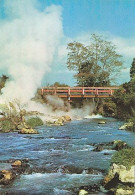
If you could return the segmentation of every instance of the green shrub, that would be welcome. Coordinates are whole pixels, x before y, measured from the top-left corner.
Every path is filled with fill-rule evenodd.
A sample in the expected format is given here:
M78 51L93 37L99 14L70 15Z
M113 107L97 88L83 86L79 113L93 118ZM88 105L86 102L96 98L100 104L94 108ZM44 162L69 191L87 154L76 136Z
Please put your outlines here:
M108 99L104 102L103 107L104 115L110 115L114 114L115 116L116 112L116 104L110 99Z
M42 126L43 125L43 121L38 117L33 117L29 119L26 121L26 123L27 125L33 128L37 126Z
M9 120L2 120L4 121L0 121L0 130L3 132L8 132L15 129L15 127L11 121Z
M112 163L116 163L117 164L127 166L125 167L129 168L133 165L135 165L135 148L131 148L127 149L123 149L117 152L116 151L111 160Z

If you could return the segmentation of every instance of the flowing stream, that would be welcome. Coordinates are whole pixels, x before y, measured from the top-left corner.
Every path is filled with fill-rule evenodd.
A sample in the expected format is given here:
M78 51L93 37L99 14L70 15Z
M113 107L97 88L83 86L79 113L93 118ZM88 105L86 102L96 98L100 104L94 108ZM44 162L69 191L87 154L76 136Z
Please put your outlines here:
M130 145L135 146L135 134L131 132L118 130L118 127L124 123L112 118L101 118L101 116L96 116L98 117L89 118L68 123L63 126L49 126L51 127L44 126L37 128L40 134L36 135L25 135L13 133L0 134L0 160L4 162L4 160L15 159L23 159L28 158L31 170L31 173L26 173L17 177L12 184L5 186L0 186L0 194L27 195L42 195L68 195L73 194L71 189L78 188L82 186L86 186L96 184L102 180L103 176L102 171L96 171L91 172L91 167L95 170L107 170L109 166L111 157L114 151L110 150L106 151L97 152L92 151L93 149L92 143L97 143L110 142L114 140L122 140L126 142ZM0 169L6 169L10 168L9 163L0 163ZM107 123L103 125L97 123L100 120L106 120ZM104 155L105 152L109 152L109 155ZM102 192L97 194L103 194Z

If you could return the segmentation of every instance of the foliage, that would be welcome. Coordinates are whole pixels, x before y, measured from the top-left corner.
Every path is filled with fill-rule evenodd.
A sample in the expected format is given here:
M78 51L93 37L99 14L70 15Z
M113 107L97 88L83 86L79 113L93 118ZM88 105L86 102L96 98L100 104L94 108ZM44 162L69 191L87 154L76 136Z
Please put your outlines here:
M106 116L115 116L117 111L116 104L110 99L106 99L106 100L103 104L103 112L105 113L102 113Z
M77 74L73 76L77 79L78 85L87 86L104 86L109 85L111 80L113 80L116 75L119 71L121 66L122 66L121 55L117 54L116 49L116 47L110 42L105 40L100 36L93 34L91 36L91 43L88 47L83 44L78 42L73 42L69 43L67 48L69 51L68 53L67 66L69 70L73 70L77 72Z
M67 84L63 84L58 82L56 82L50 86L55 87L68 87L68 85Z
M14 130L15 128L15 127L11 121L9 120L2 120L4 121L0 121L0 130L3 132L9 132L10 130Z
M112 99L115 104L116 104L117 110L117 115L119 118L128 119L132 117L134 118L135 116L135 76L130 82L123 84L121 88L115 92L115 93Z
M133 58L133 61L131 65L130 72L130 78L132 79L135 75L135 58Z
M0 78L0 91L1 93L1 89L5 87L5 84L8 79L9 78L5 75L2 75Z
M131 166L135 165L135 148L130 148L128 149L123 149L117 152L115 152L112 158L111 162L114 163L121 165L123 165L130 169Z
M36 111L28 111L24 108L26 108L26 104L21 103L18 99L15 99L14 101L3 104L0 104L0 107L1 113L3 116L4 121L2 121L2 124L4 124L7 126L4 128L10 127L11 131L13 126L15 130L16 129L17 129L20 124L24 126L25 128L25 117L28 116L36 115L36 116L40 114L42 114ZM9 122L6 122L7 121Z
M43 121L38 117L35 117L28 119L26 122L27 125L33 128L37 126L42 126L43 125Z

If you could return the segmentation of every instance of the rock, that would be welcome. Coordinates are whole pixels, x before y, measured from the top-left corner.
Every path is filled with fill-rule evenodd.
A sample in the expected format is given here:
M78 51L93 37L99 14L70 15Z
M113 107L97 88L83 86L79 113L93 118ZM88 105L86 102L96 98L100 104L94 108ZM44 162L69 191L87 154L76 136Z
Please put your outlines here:
M38 134L38 131L31 128L27 129L23 128L18 132L21 134Z
M104 149L102 145L98 145L97 147L93 149L93 151L98 152L102 151Z
M82 189L79 191L79 195L88 195L88 191L87 191L83 189Z
M105 152L104 155L110 155L110 153Z
M64 119L64 122L68 122L71 121L71 117L67 115L61 117Z
M46 121L46 125L51 126L63 126L64 124L63 123L64 121L62 117L59 118L51 121Z
M113 150L117 150L118 151L122 149L129 148L129 146L127 145L128 144L120 140L114 140L112 148Z
M49 126L63 126L65 122L67 122L71 121L71 117L67 115L65 115L56 119L54 119L50 121L46 121L46 124Z
M10 183L14 177L11 171L5 170L1 170L3 171L0 171L1 176L0 183L1 184L5 185ZM3 177L2 178L2 176L3 176Z
M104 179L104 183L105 185L111 181L111 180L115 178L116 174L117 175L120 181L124 183L134 183L135 181L135 174L134 176L135 170L135 166L132 166L130 170L126 170L128 169L126 167L122 165L118 165L114 163L111 167L108 174Z
M62 123L64 122L62 118L59 118L55 123L55 125L61 126L65 125Z
M28 124L27 126L25 122L22 123L17 126L18 131L19 130L20 130L24 128L27 129L29 129Z
M106 121L99 121L98 124L106 124Z
M129 130L133 129L134 125L134 123L133 122L130 122L126 123L120 127L119 126L119 130Z
M14 167L22 166L22 162L19 160L17 160L10 165Z
M133 195L133 191L131 190L120 189L122 188L116 190L116 195Z

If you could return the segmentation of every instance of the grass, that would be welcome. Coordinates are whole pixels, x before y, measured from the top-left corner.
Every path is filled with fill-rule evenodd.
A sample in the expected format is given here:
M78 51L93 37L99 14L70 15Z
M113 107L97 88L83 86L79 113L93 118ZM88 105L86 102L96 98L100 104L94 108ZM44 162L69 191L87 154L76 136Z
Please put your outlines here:
M135 165L135 148L131 148L127 149L123 149L117 152L116 151L111 160L112 163L115 163L119 165L123 165L129 169L130 169L132 165Z

